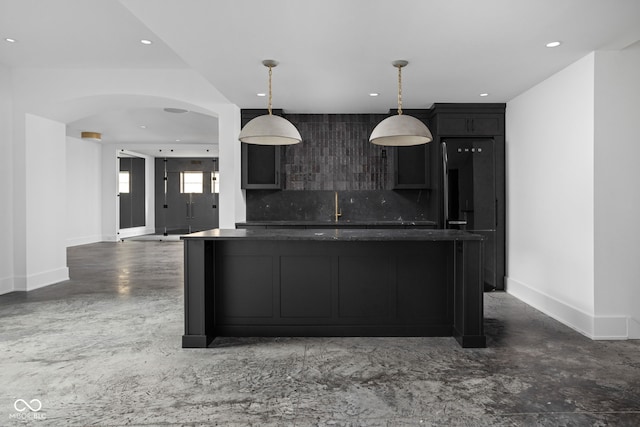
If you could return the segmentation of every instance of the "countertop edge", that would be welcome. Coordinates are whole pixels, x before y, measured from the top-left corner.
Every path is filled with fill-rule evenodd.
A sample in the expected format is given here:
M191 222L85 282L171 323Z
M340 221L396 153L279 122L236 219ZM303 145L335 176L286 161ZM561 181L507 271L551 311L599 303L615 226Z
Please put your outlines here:
M213 229L181 236L180 240L249 240L272 241L291 241L295 240L302 241L473 241L484 240L484 236L459 230L382 229L328 229L259 229L255 230L237 229Z

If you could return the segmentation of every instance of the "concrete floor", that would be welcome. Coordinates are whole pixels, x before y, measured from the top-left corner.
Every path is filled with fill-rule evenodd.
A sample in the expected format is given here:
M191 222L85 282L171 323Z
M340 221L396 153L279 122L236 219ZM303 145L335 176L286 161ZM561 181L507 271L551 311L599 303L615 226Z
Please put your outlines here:
M640 426L640 341L593 342L504 293L485 294L488 349L461 349L453 338L281 338L217 339L209 349L182 349L183 317L182 276L182 242L127 242L102 243L70 248L67 254L72 280L35 291L0 296L0 426L24 425L53 426L97 425L101 426L246 425L468 426L499 425L583 426L588 425ZM36 398L42 403L40 412L31 412L18 398L37 408Z

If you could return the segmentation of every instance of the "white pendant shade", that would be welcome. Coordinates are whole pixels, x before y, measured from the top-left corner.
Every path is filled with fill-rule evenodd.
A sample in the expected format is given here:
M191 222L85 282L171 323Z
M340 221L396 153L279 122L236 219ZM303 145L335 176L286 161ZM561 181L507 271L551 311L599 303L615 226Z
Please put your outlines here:
M371 143L378 145L389 146L410 146L424 144L433 140L432 134L423 122L414 117L405 115L394 115L383 120L374 128L369 139Z
M292 123L282 117L272 115L272 68L278 65L277 61L270 59L262 60L263 65L269 69L269 88L268 115L258 116L247 123L241 131L239 136L239 140L244 143L262 145L290 145L300 143L302 139L299 132Z
M263 115L255 118L248 122L240 132L239 139L241 142L260 145L290 145L300 143L302 139L300 134L293 124L281 116L273 115Z
M409 64L407 60L397 60L392 62L392 65L398 69L398 115L389 117L383 120L375 127L370 136L369 141L374 144L385 146L411 146L429 143L433 140L432 134L424 123L414 117L402 115L402 68Z

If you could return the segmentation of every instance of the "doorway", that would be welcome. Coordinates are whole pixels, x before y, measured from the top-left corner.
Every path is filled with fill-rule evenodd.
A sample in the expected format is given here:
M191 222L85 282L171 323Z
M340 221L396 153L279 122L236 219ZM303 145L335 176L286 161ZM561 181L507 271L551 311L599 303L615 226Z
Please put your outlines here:
M156 216L156 234L185 234L219 227L218 205L219 199L219 187L218 158L156 158L155 173L156 204L155 208Z
M120 155L119 160L119 179L118 186L119 208L119 228L123 229L146 226L145 197L145 159L126 155Z

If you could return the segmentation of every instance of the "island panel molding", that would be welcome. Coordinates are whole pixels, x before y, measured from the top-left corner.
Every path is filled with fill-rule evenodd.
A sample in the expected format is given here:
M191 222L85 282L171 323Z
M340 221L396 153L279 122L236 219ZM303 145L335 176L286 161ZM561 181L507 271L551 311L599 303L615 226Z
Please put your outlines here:
M185 247L185 328L183 347L207 347L216 336L454 336L463 347L485 347L486 343L483 326L483 281L482 277L483 237L457 230L361 229L301 229L223 230L217 229L183 236Z

